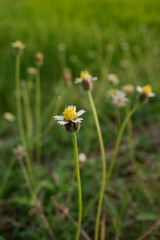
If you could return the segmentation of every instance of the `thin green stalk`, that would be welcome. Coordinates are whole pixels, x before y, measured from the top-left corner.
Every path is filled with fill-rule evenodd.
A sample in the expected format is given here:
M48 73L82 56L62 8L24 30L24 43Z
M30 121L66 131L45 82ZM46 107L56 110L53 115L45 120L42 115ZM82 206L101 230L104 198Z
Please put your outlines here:
M3 195L3 193L6 186L8 182L9 178L11 174L12 169L15 163L15 158L13 158L9 163L7 170L6 169L5 174L1 184L0 191L0 199Z
M35 106L36 122L36 158L39 163L41 160L41 95L40 78L40 69L41 68L37 67L37 72L35 80L36 80L36 99Z
M130 151L130 155L134 170L136 167L136 162L134 149L133 142L132 126L132 121L131 116L129 120L128 119L127 127L128 139L128 143ZM130 102L129 102L126 107L126 110L127 116L130 111Z
M113 155L111 161L108 171L107 176L107 186L110 179L115 163L117 155L118 152L121 139L126 126L131 116L134 114L138 107L138 104L136 104L134 108L129 112L122 124L117 137L116 144L115 146Z
M27 82L23 88L24 106L25 105L26 120L27 130L27 134L28 138L31 138L33 135L33 124L31 111L30 102L28 91L28 89Z
M78 153L77 141L76 137L76 133L73 133L72 135L73 141L74 151L75 153L76 167L77 180L78 186L78 195L79 205L78 218L78 222L76 236L76 240L79 240L79 236L81 227L82 213L82 196L81 187L80 172L79 168Z
M102 158L102 164L103 172L101 189L100 194L98 206L96 221L95 232L95 240L98 240L99 229L99 225L101 212L102 205L104 192L105 188L106 180L106 168L105 151L103 141L103 140L102 136L99 122L97 114L96 109L91 92L89 89L88 94L88 95L92 110L96 126L99 140L101 152Z
M32 185L34 185L35 181L34 177L32 163L29 154L27 150L27 147L25 137L23 125L22 112L21 100L20 87L20 55L17 55L16 58L16 68L15 72L16 90L16 98L17 114L18 124L19 130L21 141L26 153L26 162L28 170Z

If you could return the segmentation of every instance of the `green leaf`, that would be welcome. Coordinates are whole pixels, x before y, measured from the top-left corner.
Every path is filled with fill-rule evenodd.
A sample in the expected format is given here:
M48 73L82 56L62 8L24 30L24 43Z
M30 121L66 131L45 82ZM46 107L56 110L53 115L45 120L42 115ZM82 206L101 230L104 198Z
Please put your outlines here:
M159 217L154 213L150 212L143 212L145 213L138 214L136 217L137 220L141 221L154 220L155 220Z
M16 203L21 205L30 206L32 205L32 201L31 198L29 198L25 196L20 196L22 197L12 197L10 200L11 203Z

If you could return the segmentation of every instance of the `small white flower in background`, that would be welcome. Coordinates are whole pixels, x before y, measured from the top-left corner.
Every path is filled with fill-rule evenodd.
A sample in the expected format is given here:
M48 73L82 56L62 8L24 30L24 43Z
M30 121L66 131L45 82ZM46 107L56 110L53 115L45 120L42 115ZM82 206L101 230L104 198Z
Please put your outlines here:
M58 124L63 125L64 125L67 131L72 133L73 132L77 131L79 130L79 126L81 122L83 119L84 118L79 118L81 115L85 113L85 111L83 110L79 110L81 111L76 112L76 106L71 105L71 106L66 107L63 113L63 115L58 116L54 116L54 118L57 122Z
M122 87L122 91L126 93L128 95L132 94L134 91L135 87L134 86L130 84L127 84Z
M139 93L140 94L139 99L143 101L144 100L146 100L151 97L154 97L155 95L152 91L152 87L149 85L147 85L143 87L137 86L137 90Z
M59 52L64 52L66 48L66 47L64 43L60 43L59 45L58 43L58 48Z
M81 73L80 78L76 78L75 80L75 84L82 83L82 85L84 89L84 90L88 90L93 88L93 84L92 82L97 80L99 78L95 77L92 77L92 75L90 75L88 71L81 71Z
M4 115L4 119L8 121L9 122L13 122L15 120L15 116L11 113L9 112L5 112Z
M108 74L108 78L107 76L109 82L114 85L118 85L119 81L119 79L117 75L115 74Z
M19 145L19 146L16 147L18 148L13 149L13 152L15 156L18 160L23 160L21 159L25 156L25 152L23 146Z
M32 67L28 67L27 69L27 73L29 77L30 78L34 78L36 76L37 70L36 68Z
M85 162L87 158L85 154L84 153L80 153L78 157L78 160L80 164Z
M126 95L124 92L117 90L116 93L112 96L113 102L112 100L112 104L117 106L118 108L125 107L127 102L128 102L128 98L127 100Z
M21 41L17 41L15 42L14 42L10 45L13 47L14 53L15 55L20 54L22 53L24 48L25 48L25 43L24 45Z

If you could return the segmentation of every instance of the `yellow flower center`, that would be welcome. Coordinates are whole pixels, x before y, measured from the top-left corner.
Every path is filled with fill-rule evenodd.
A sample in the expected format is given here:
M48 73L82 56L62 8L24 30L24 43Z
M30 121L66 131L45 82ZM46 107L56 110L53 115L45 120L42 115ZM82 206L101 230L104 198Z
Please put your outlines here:
M89 71L82 71L80 76L83 80L84 79L89 76L91 75L87 72Z
M152 91L152 87L149 85L147 85L142 88L143 92L144 93L148 96Z
M77 114L74 109L75 108L66 108L64 112L63 113L64 121L72 121L76 119L77 119Z

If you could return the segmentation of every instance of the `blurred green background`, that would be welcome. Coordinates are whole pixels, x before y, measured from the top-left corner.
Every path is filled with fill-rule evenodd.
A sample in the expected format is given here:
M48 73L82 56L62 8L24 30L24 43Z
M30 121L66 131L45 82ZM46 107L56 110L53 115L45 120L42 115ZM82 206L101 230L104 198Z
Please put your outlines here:
M101 165L98 140L92 115L86 94L79 85L66 88L63 81L63 72L65 67L71 68L73 79L79 76L81 70L88 69L93 76L98 76L98 81L94 84L93 94L96 104L107 154L107 164L109 165L112 156L117 134L115 124L116 120L115 109L106 93L111 87L107 81L107 73L116 73L120 80L119 89L124 84L128 83L142 86L146 84L151 84L156 95L133 116L133 137L140 176L140 182L137 182L137 176L133 170L127 143L127 133L125 132L123 140L109 188L106 191L111 201L105 196L103 210L107 209L107 233L108 239L113 239L121 233L121 239L125 240L136 239L144 233L159 217L159 171L160 167L159 160L160 153L159 148L160 116L159 106L160 96L160 1L154 0L63 0L56 1L52 0L0 0L0 92L1 102L0 113L1 117L0 122L0 176L4 180L7 168L14 159L12 151L20 142L16 121L12 123L3 120L3 112L11 112L16 115L15 96L15 57L10 43L20 40L26 45L22 56L21 79L27 79L26 69L34 64L34 53L41 51L44 55L44 64L41 69L42 109L42 131L44 131L54 114L55 109L60 106L57 114L61 114L66 105L76 104L78 110L85 109L84 119L78 137L79 151L87 153L87 162L81 166L84 213L83 227L91 237L93 237L96 206L88 206L99 190L101 179ZM50 196L54 195L59 203L65 204L69 208L74 219L77 219L77 190L74 175L74 164L72 144L70 135L66 133L61 126L51 125L50 131L43 137L42 148L42 164L38 165L34 159L34 166L38 180L35 187L37 195L42 199L46 215L55 235L60 240L70 240L74 238L75 230L71 223L58 214L51 201ZM34 214L29 215L30 209L34 207L17 161L17 159L9 176L7 184L1 193L2 199L0 213L3 224L0 230L0 236L4 236L5 240L30 240L49 239L43 223ZM33 117L35 121L35 89L31 90L31 104ZM158 240L160 235L158 231L148 240ZM131 106L133 106L137 98L136 92L131 98ZM126 115L126 109L121 109L121 123ZM31 146L34 157L35 151L35 142ZM60 52L60 47L66 49ZM26 124L25 113L23 119Z
M66 46L67 66L71 68L75 77L79 74L80 70L88 68L97 58L96 54L99 49L104 55L106 51L106 45L110 43L114 44L115 48L110 68L121 75L120 61L125 56L119 44L123 41L127 41L130 46L130 55L136 60L137 76L139 79L152 82L153 87L157 87L157 80L159 83L159 75L160 61L158 57L159 45L159 40L158 42L160 17L159 13L160 7L160 2L155 0L143 0L139 1L131 0L108 0L104 1L92 0L82 1L66 0L60 1L44 0L15 0L14 3L10 0L1 0L0 15L0 44L1 48L0 69L0 94L3 104L0 111L12 111L14 101L12 101L14 84L14 58L12 55L11 42L20 40L26 44L26 48L24 52L22 66L22 78L26 79L26 68L33 64L33 57L36 51L40 51L44 54L45 58L44 66L42 70L42 79L43 94L47 91L47 102L52 96L52 87L58 82L62 75L58 57L58 51L57 47L59 43L64 43ZM73 55L76 55L80 61L81 65L75 67L71 60ZM141 59L135 59L135 54L136 48L140 48ZM121 80L125 82L129 80L127 75L123 71ZM100 69L96 65L92 72L99 76ZM145 68L149 71L150 77L154 71L154 78L150 79L146 75ZM132 81L130 75L130 82Z

